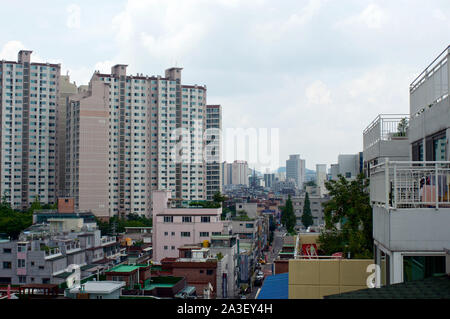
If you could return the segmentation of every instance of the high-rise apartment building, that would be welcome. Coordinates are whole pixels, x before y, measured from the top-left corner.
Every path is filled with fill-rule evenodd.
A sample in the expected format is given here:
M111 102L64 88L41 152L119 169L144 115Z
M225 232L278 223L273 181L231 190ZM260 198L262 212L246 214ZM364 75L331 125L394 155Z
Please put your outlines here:
M328 193L328 192L325 186L325 182L327 181L327 165L325 164L316 164L316 184L320 189L321 196L322 195L324 195Z
M206 200L212 200L215 193L221 192L222 188L221 155L221 128L222 130L221 121L221 105L207 105L206 110L206 124L207 134L206 138L207 142L206 147Z
M171 190L174 198L185 200L206 200L206 168L203 152L206 142L202 139L206 128L206 87L181 85L181 68L171 68L165 71L165 77L157 76L127 75L127 65L119 65L112 66L111 74L94 73L89 90L89 95L73 102L83 104L83 99L91 99L97 103L103 98L104 90L92 83L99 81L107 85L108 97L105 102L108 111L107 118L103 118L103 113L98 110L90 110L90 117L99 117L107 123L108 137L103 143L108 146L108 160L104 163L108 168L108 177L105 186L108 191L108 215L135 213L140 214L150 214L152 190ZM76 157L89 157L90 150L80 143ZM81 185L72 183L69 194L75 197L81 190ZM83 168L79 165L69 173L71 174ZM72 135L68 144L78 137ZM79 207L84 206L80 196ZM68 113L67 123L76 123L70 121ZM85 121L93 119L86 115ZM86 140L87 145L94 142Z
M37 195L40 201L46 203L54 203L56 199L56 112L58 108L60 64L38 63L31 63L31 57L32 51L22 50L18 54L18 61L0 61L0 117L1 121L0 136L0 192L14 208L27 208Z
M89 89L71 97L67 108L67 112L65 165L66 169L65 187L75 200L75 206L80 210L91 210L97 217L110 217L110 195L108 186L110 168L108 164L110 157L110 148L108 143L109 135L109 85L97 79L90 81Z
M286 162L286 179L290 179L294 180L298 188L301 189L303 188L303 184L305 181L305 160L301 159L299 155L290 155L289 159Z
M70 75L61 75L59 83L59 106L56 111L56 116L57 120L56 125L56 143L57 147L56 154L56 167L57 171L56 180L57 197L63 197L67 195L65 188L65 177L66 173L65 168L66 157L65 159L66 147L65 143L66 129L66 113L68 105L69 97L79 92L76 84L70 82Z
M232 184L232 163L223 162L221 165L222 169L222 186Z
M235 160L231 165L232 174L231 183L234 185L245 185L249 186L249 174L248 163L245 161Z

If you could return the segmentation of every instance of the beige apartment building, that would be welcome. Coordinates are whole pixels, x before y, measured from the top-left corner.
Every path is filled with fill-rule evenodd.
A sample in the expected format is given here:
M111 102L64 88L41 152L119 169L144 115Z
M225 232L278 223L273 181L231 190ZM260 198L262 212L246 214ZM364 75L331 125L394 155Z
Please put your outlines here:
M203 137L206 129L206 86L197 86L181 85L181 68L171 68L165 71L165 77L159 76L127 75L127 65L114 65L110 74L94 73L86 93L70 99L71 111L67 113L66 146L71 153L65 164L71 168L66 168L66 183L70 196L75 197L77 208L92 209L95 214L109 216L133 213L150 215L151 211L151 200L152 190L171 189L173 197L185 201L206 199L206 166L203 154L206 142Z
M61 75L59 83L59 106L56 112L56 134L57 132L56 141L57 148L56 153L56 162L57 176L56 181L57 197L65 197L67 193L65 190L65 167L66 157L65 159L66 147L65 143L66 137L66 113L68 105L69 97L78 93L78 89L75 83L70 82L70 76L68 75Z

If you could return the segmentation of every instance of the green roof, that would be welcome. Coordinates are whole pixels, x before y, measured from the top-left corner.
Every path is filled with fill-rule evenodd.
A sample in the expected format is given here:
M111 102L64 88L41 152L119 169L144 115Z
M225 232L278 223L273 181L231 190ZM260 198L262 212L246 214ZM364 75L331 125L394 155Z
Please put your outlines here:
M140 268L139 266L125 265L119 265L107 271L108 272L131 272L135 271L135 270Z
M441 275L443 276L432 277L421 280L407 282L385 286L378 288L358 290L356 291L333 295L323 297L326 299L450 299L450 276L446 275Z

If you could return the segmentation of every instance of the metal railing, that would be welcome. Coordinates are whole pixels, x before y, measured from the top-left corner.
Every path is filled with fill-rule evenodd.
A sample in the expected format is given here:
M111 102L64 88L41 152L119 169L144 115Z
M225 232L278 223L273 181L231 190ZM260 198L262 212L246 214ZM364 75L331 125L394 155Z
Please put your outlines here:
M372 203L376 205L384 205L386 209L409 208L436 208L445 207L450 208L450 162L391 162L387 161L371 168L370 193L370 198Z
M407 136L406 132L399 132L399 123L405 118L409 121L409 114L379 114L375 119L363 132L363 146L364 150L369 148L381 140L387 141L396 138L406 138Z

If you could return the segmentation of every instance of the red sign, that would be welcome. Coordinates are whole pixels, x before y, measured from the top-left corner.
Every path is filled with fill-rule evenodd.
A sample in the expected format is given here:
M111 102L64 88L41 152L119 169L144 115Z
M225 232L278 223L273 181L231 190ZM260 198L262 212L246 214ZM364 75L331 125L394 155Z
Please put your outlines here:
M302 244L302 255L305 256L309 256L314 257L318 255L317 252L317 245L315 244Z

